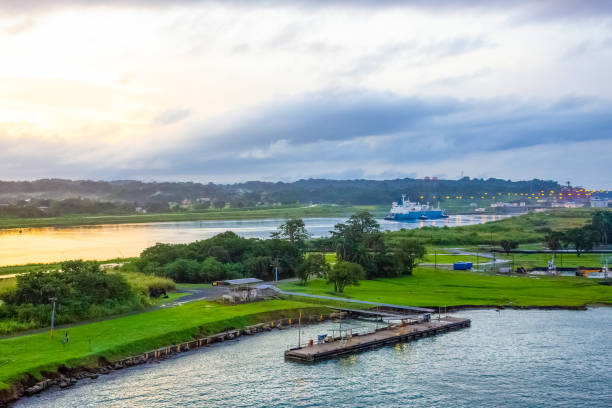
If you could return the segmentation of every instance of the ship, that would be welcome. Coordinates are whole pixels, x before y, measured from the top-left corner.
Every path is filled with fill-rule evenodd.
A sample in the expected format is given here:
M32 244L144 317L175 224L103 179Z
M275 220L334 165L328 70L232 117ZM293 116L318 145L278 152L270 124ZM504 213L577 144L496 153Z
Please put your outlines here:
M386 220L401 221L421 220L447 218L448 216L445 210L440 208L438 203L438 208L433 208L429 203L423 204L406 200L406 196L402 195L401 200L392 203L392 206L388 214L384 219Z

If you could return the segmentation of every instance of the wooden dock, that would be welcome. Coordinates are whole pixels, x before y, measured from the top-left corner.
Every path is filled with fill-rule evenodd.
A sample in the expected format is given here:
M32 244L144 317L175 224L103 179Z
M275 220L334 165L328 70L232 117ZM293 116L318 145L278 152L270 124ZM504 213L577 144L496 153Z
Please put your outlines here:
M450 317L445 317L439 320L404 325L397 325L361 335L354 335L349 338L335 338L333 341L286 350L284 354L286 359L303 362L315 362L363 351L401 342L411 341L419 338L431 336L467 327L471 324L471 319Z

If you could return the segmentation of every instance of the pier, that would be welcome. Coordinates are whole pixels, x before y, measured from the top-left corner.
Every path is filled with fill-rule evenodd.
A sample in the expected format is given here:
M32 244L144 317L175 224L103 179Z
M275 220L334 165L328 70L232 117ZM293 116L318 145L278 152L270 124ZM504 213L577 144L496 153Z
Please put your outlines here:
M472 324L469 318L444 317L436 320L426 321L418 321L408 324L404 321L400 324L394 324L365 334L351 333L345 336L329 337L323 342L314 343L286 350L284 354L286 360L305 362L315 362L368 350L400 342L406 342L468 327Z

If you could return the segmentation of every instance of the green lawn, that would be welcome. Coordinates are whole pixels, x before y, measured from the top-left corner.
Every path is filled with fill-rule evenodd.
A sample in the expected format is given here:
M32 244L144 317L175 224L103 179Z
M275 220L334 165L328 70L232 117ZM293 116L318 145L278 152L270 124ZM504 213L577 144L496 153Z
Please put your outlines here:
M66 346L61 343L65 330L57 331L54 339L46 333L0 339L0 389L6 388L13 381L26 373L39 377L41 371L54 371L59 364L71 365L96 364L99 357L114 359L134 355L157 348L186 341L198 336L217 333L230 328L238 328L283 317L295 317L299 310L316 314L324 312L322 307L313 304L286 300L274 300L234 306L225 306L205 301L195 302L176 307L78 326L68 329L70 344Z
M555 254L555 264L559 267L577 267L581 266L594 267L598 267L602 266L600 262L601 254L592 254L584 253L579 257L574 253ZM511 260L514 258L514 262L516 266L535 267L535 266L546 267L548 263L552 258L552 254L515 254L513 255L497 254L501 257ZM612 254L607 254L609 256L612 260Z
M523 266L527 268L538 267L547 267L547 263L551 260L553 254L514 254L496 253L496 258L511 261L514 259L515 266ZM599 254L583 254L578 258L575 253L556 254L555 261L556 265L566 267L591 266L597 267L601 266ZM492 259L488 258L465 255L454 255L438 254L435 257L433 253L428 253L421 263L432 264L437 260L437 264L450 264L461 261L466 262L471 262L475 265L478 263L492 262Z
M389 279L365 280L358 286L345 287L345 297L376 302L418 306L491 305L540 306L580 306L593 303L601 303L612 304L612 287L600 285L593 279L569 277L536 277L492 276L469 272L436 270L428 268L417 268L413 276ZM283 290L335 296L332 285L327 285L324 280L318 279L310 282L306 287L293 283L279 285Z

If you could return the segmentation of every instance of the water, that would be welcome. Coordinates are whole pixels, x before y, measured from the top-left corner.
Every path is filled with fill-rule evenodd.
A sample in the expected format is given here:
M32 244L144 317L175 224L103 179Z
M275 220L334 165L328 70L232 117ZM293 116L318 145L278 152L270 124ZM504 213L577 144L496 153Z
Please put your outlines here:
M0 266L33 263L64 261L70 259L87 259L102 260L123 257L138 256L142 250L158 242L171 243L184 243L209 238L224 231L231 230L242 236L250 238L268 238L285 219L254 219L252 220L237 220L145 223L141 224L125 224L56 228L33 228L0 230ZM447 219L411 222L394 222L380 219L381 228L387 230L411 229L429 225L444 226L468 225L500 219L502 216L486 215L456 215ZM328 235L335 224L346 221L346 218L308 218L304 220L308 230L316 237Z
M453 314L472 318L472 327L466 329L312 365L285 362L282 355L286 345L297 341L297 329L275 331L186 353L161 363L133 367L66 390L57 390L21 400L18 407L287 407L433 407L500 407L611 407L612 400L612 308L596 308L585 311L557 311L473 310ZM331 322L317 326L305 327L303 340L330 327Z

